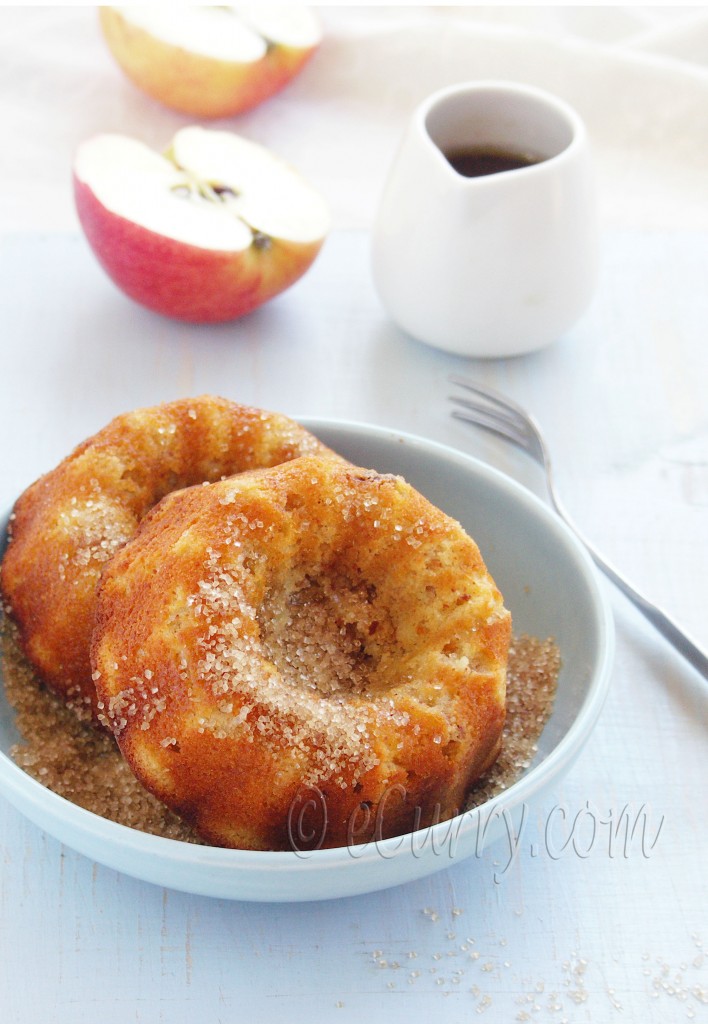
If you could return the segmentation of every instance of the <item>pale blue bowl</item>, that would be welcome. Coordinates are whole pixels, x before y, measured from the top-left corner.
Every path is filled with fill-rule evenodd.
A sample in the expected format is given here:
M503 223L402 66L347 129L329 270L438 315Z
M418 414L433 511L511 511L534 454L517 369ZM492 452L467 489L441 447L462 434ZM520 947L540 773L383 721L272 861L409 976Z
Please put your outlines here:
M503 474L458 451L412 435L358 423L302 419L303 423L326 443L356 464L402 475L433 502L460 521L477 542L513 616L514 632L556 638L563 661L553 713L541 735L535 760L522 777L499 796L477 808L432 828L368 846L316 851L308 854L241 851L198 846L144 834L96 816L46 789L18 768L9 757L9 748L17 739L13 714L0 685L0 792L36 825L89 858L143 880L192 893L239 900L282 902L327 899L379 890L430 874L479 852L479 835L484 825L485 847L506 835L510 820L517 827L522 809L559 782L586 743L598 717L609 685L614 649L614 628L608 604L589 556L571 532L539 499Z

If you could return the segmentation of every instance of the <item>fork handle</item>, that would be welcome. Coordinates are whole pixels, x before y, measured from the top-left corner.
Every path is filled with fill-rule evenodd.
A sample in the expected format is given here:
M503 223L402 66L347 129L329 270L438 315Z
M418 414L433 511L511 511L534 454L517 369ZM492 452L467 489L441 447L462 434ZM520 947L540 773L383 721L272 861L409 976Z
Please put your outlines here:
M567 514L556 505L558 511L582 542L598 567L661 634L704 678L708 681L708 654L679 627L665 612L642 595L599 554L589 541L585 539Z
M676 624L674 620L660 608L646 598L600 554L575 523L561 500L556 488L548 454L543 447L543 458L547 474L548 492L552 504L558 514L570 528L585 547L597 566L675 649L693 666L704 679L708 682L708 654Z

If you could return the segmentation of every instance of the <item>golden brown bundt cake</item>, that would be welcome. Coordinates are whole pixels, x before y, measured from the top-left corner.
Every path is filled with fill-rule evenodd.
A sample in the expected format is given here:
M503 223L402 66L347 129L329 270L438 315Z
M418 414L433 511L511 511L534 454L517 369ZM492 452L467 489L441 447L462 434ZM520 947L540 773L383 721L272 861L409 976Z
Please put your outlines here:
M132 768L146 787L190 822L206 840L218 845L265 850L339 846L400 834L456 814L471 784L497 757L504 718L506 664L511 618L472 538L402 479L323 458L303 457L277 467L170 494L145 518L137 535L108 563L100 585L92 652L95 681L106 718Z
M16 502L10 526L10 543L0 568L0 584L6 605L18 626L24 651L42 679L79 712L96 714L96 694L91 678L89 652L97 582L104 564L135 532L140 521L158 500L174 489L217 479L259 466L271 466L305 454L329 452L317 439L289 418L207 395L142 409L122 415L76 448L60 465L29 487Z

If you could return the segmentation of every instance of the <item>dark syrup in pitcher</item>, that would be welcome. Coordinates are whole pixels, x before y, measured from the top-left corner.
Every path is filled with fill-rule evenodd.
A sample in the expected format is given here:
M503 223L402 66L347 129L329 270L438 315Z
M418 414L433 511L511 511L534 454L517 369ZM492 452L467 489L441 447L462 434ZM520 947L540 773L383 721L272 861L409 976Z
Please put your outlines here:
M485 147L461 147L444 152L446 159L457 173L465 177L479 177L528 167L541 162L543 158L530 154Z

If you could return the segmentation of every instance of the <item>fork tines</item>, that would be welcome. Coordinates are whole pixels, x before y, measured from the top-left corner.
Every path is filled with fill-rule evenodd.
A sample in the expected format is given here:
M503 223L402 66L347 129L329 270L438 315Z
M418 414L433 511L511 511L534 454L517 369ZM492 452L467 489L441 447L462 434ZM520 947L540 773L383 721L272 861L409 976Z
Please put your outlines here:
M452 383L460 386L478 397L476 398L453 394L448 396L449 400L462 408L452 411L452 417L480 427L494 433L528 451L529 438L526 420L511 401L492 389L460 376L453 374L447 378Z

